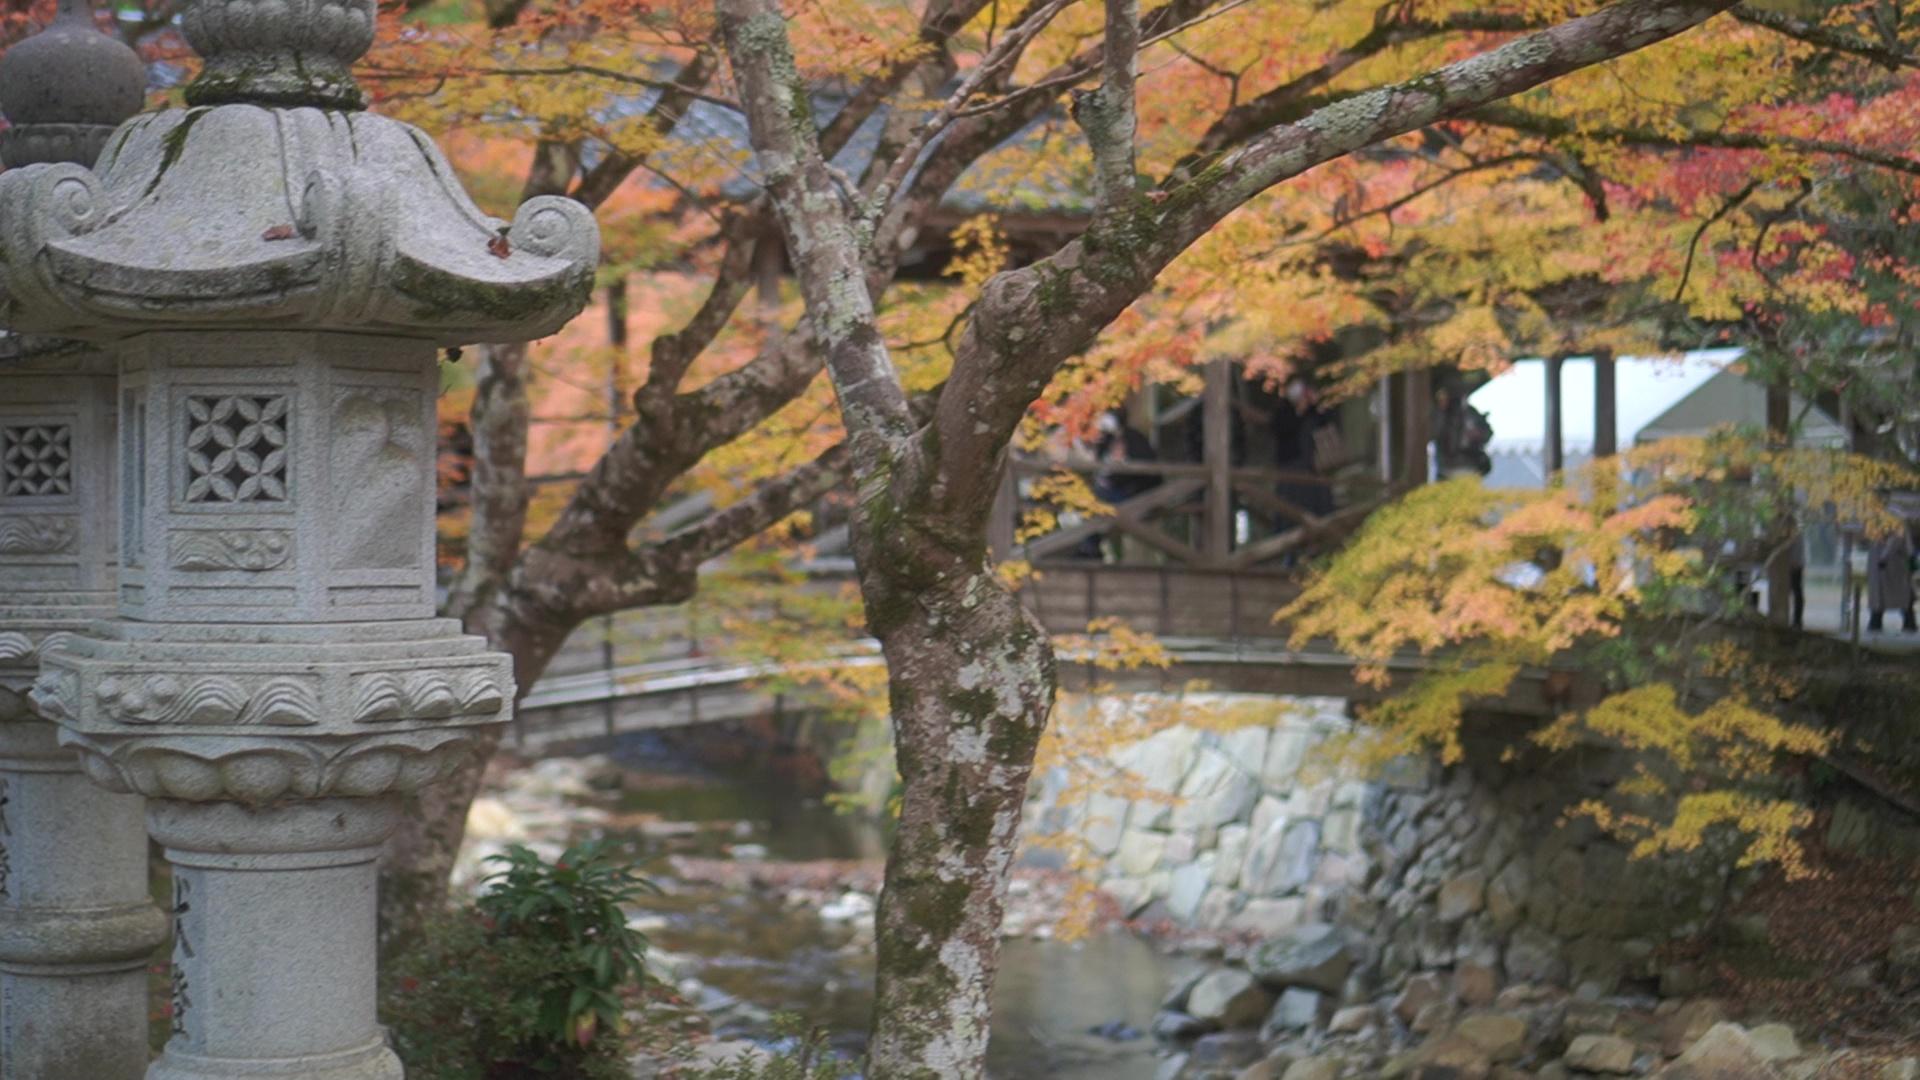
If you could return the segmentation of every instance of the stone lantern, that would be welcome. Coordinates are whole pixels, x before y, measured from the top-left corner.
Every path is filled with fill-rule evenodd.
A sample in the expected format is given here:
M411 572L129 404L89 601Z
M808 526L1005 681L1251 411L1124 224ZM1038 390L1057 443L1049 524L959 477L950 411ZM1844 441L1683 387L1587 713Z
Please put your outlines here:
M438 347L536 337L555 331L585 304L598 258L598 233L587 209L565 198L532 199L508 225L475 209L431 139L416 129L365 111L349 70L373 39L374 0L189 0L181 25L206 67L187 92L188 107L138 115L110 137L96 168L46 164L0 173L0 326L103 343L117 356L121 483L117 620L96 623L45 654L32 697L101 787L148 797L147 824L174 868L173 1035L150 1080L262 1077L358 1080L402 1075L375 1021L376 858L406 795L456 769L508 714L514 696L509 660L435 615L434 502Z
M136 1080L147 1067L147 963L166 935L166 920L149 900L144 801L138 795L103 793L83 776L77 755L57 745L54 726L42 719L23 696L38 673L40 655L114 610L114 360L96 348L71 341L0 334L0 1077L13 1080L65 1077ZM0 56L0 106L11 126L0 134L0 162L13 169L47 162L91 165L116 125L138 111L144 99L146 68L128 46L97 31L87 4L66 0L52 26Z

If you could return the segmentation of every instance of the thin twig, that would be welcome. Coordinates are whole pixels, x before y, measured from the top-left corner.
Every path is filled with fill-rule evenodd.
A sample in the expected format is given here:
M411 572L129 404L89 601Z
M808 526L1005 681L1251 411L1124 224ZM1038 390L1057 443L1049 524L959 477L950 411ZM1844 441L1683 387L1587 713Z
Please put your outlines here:
M693 90L676 82L652 78L592 65L566 64L549 67L509 67L430 71L426 70L383 68L376 65L357 68L358 77L379 80L408 80L434 78L443 82L451 79L501 77L554 77L572 75L587 75L621 83L680 94L739 112L742 107L733 100Z
M1050 23L1054 17L1077 0L1048 0L1031 18L1011 29L1005 37L962 82L934 114L918 128L871 194L879 210L883 211L895 193L902 189L907 175L931 141L949 126L959 114L960 109L985 83L1022 54L1027 43Z
M1681 278L1671 302L1676 305L1682 304L1690 280L1698 247L1706 232L1744 202L1758 189L1760 182L1756 180L1750 182L1727 200L1705 221L1695 231L1690 240Z

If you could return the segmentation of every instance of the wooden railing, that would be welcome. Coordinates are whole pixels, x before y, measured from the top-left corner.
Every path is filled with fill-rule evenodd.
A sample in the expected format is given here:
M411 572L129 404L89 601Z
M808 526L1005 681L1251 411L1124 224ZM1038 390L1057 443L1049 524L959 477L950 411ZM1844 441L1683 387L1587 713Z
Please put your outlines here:
M1071 559L1088 540L1117 534L1152 552L1145 560L1130 554L1120 561L1137 565L1175 564L1186 568L1246 571L1344 534L1377 503L1372 490L1356 491L1326 475L1269 468L1219 467L1214 464L1137 462L1099 463L1080 456L1059 463L1016 459L1008 468L993 527L996 550L1004 557L1023 558L1037 563ZM1084 516L1045 535L1018 542L1019 523L1030 506L1022 495L1023 481L1064 469L1088 477L1152 477L1158 484L1136 495L1106 506L1106 513ZM1331 495L1348 495L1348 505L1318 514L1279 494L1282 486L1324 488ZM1241 540L1240 513L1247 512L1247 539Z

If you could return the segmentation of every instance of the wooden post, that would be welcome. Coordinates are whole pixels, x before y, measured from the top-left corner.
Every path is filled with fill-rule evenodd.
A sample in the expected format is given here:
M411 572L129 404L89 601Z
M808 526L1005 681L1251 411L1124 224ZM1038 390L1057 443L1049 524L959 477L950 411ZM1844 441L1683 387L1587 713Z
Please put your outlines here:
M1394 382L1395 376L1390 374L1379 382L1376 392L1377 424L1377 466L1382 484L1391 484L1394 476Z
M1839 614L1841 629L1845 631L1856 614L1853 603L1854 595L1851 569L1852 563L1853 533L1849 523L1840 521L1839 554L1841 588ZM1839 395L1839 425L1844 434L1845 447L1850 453L1854 445L1854 421L1849 397L1844 392Z
M1010 453L1002 465L1001 479L990 515L988 531L990 550L996 563L1009 559L1015 545L1016 533L1017 484L1012 458Z
M1231 441L1233 365L1231 359L1209 361L1206 370L1202 404L1203 444L1203 462L1207 469L1205 555L1212 565L1224 565L1232 549L1233 521Z
M1544 455L1545 470L1549 478L1564 469L1564 450L1562 400L1562 375L1565 356L1555 355L1545 359L1545 414Z
M1409 489L1427 483L1430 475L1429 446L1432 436L1432 409L1431 372L1425 368L1402 373L1402 421L1404 436L1401 447L1402 467L1402 481Z
M1791 578L1794 547L1798 544L1791 518L1783 511L1770 528L1767 543L1769 557L1765 569L1768 586L1768 621L1782 627L1791 623ZM1768 384L1766 391L1766 419L1768 444L1775 449L1786 449L1791 443L1791 398L1788 383L1782 378Z
M1617 375L1614 355L1611 350L1597 350L1593 358L1595 386L1594 403L1595 403L1593 457L1597 459L1614 456L1618 452L1617 437L1618 416L1617 403Z
M606 286L609 345L608 369L605 388L609 445L617 441L621 432L623 412L623 392L621 377L629 343L629 306L626 280L623 276ZM606 736L611 737L615 734L618 707L615 692L616 650L616 615L608 614L602 618L602 664L607 682L607 695L603 703L603 718Z

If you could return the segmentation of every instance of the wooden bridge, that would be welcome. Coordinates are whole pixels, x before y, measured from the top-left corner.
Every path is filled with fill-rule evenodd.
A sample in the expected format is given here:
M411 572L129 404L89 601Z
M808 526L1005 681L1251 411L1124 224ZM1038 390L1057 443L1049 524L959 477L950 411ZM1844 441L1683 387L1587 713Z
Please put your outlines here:
M1310 472L1236 464L1233 439L1239 381L1225 361L1208 366L1204 393L1186 412L1198 425L1199 461L1096 458L1081 447L1012 461L994 511L990 534L998 557L1031 565L1020 596L1061 644L1062 684L1073 690L1097 683L1121 689L1176 691L1199 682L1219 691L1335 696L1364 701L1374 694L1351 679L1351 659L1328 649L1291 650L1272 616L1298 595L1296 560L1346 536L1390 493L1427 478L1428 390L1423 372L1384 384L1375 401L1350 403L1337 426L1351 452L1341 467ZM637 730L740 720L802 705L772 687L792 684L811 667L880 665L876 642L851 640L832 658L788 666L703 655L683 613L656 608L582 626L520 705L513 738L528 748ZM1170 669L1098 670L1086 640L1090 628L1113 620L1156 637L1174 661ZM1062 472L1075 474L1096 489L1129 491L1094 514L1056 514L1048 531L1027 536L1039 480ZM807 568L812 588L839 589L852 577L843 534L826 529ZM1502 708L1538 716L1567 691L1567 678L1540 671L1524 676ZM1389 669L1411 675L1429 662L1406 656ZM1256 459L1250 445L1238 458Z
M1176 692L1199 688L1232 692L1341 697L1362 703L1378 699L1378 692L1352 680L1352 659L1329 648L1291 649L1270 617L1297 592L1289 575L1061 562L1046 565L1022 588L1023 599L1057 638L1063 689ZM807 699L778 688L804 682L809 671L878 667L883 661L873 639L850 640L827 658L789 664L700 655L677 612L642 611L583 627L519 705L511 738L528 751L636 731L735 721L812 707ZM1106 670L1096 664L1097 644L1086 635L1089 625L1109 618L1155 636L1172 666ZM1499 708L1518 715L1547 716L1567 693L1588 696L1563 676L1541 670L1526 673ZM1410 676L1433 665L1431 661L1408 655L1388 666L1396 676ZM821 568L816 587L838 587L830 568Z

